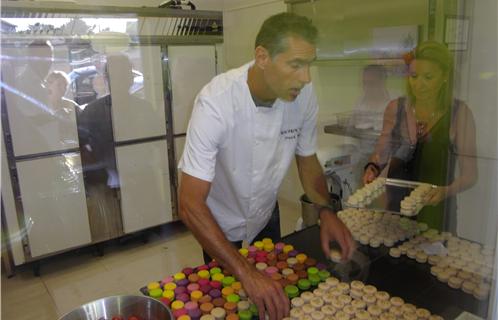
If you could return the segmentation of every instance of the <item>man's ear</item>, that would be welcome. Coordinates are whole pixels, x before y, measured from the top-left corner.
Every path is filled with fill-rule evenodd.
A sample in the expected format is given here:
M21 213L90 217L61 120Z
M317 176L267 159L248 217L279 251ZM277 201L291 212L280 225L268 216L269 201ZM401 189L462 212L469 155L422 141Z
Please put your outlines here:
M264 70L267 64L271 61L271 57L269 51L265 48L262 46L257 46L255 49L255 65L259 67L260 69Z

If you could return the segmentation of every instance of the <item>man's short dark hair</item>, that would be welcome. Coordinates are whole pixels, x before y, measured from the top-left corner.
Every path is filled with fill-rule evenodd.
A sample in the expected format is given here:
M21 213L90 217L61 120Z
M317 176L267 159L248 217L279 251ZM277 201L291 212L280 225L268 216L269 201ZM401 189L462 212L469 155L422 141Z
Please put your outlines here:
M265 20L256 38L255 47L261 46L267 49L272 57L287 50L287 38L291 36L297 36L314 45L316 42L318 32L316 28L308 18L291 13L281 13L272 16Z

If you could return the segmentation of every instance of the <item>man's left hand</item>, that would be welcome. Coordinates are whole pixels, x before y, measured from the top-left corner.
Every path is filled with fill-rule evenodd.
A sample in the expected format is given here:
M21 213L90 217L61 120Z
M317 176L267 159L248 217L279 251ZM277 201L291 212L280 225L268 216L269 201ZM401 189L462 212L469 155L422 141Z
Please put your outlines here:
M320 234L322 249L327 258L330 254L330 241L337 241L342 249L342 260L346 261L350 259L355 249L355 244L353 240L350 232L340 219L330 209L326 208L322 208L320 212Z

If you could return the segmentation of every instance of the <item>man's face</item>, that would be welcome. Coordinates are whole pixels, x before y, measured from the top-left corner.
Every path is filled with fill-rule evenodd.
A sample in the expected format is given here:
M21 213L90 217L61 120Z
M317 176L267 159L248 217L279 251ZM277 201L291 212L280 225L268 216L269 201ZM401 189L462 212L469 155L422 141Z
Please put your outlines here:
M377 73L367 71L363 73L363 78L362 80L363 84L363 88L366 95L371 95L377 93L378 91L382 91L385 90L385 81Z
M32 47L28 48L27 56L28 58L28 66L30 70L35 72L40 78L46 77L50 70L52 65L53 56L52 55L52 50L50 46L45 45L41 45L37 47Z
M264 78L267 85L275 98L279 98L286 101L293 101L296 99L304 85L311 81L310 74L310 65L316 58L316 49L314 45L299 37L292 36L287 38L287 50L274 56L273 59L269 59L264 69Z

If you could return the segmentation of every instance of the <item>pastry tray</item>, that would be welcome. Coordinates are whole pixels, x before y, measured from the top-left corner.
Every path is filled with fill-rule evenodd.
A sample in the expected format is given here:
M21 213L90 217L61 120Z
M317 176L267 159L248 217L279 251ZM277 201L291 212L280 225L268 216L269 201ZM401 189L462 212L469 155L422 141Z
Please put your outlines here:
M397 179L387 178L382 191L379 195L375 197L367 204L352 205L346 201L344 202L344 206L350 208L364 209L369 210L386 212L403 215L404 216L416 216L424 206L423 204L417 206L415 210L412 214L408 214L402 213L400 205L401 201L413 191L416 187L423 185L427 185L427 183ZM431 188L435 188L438 186L428 184Z

